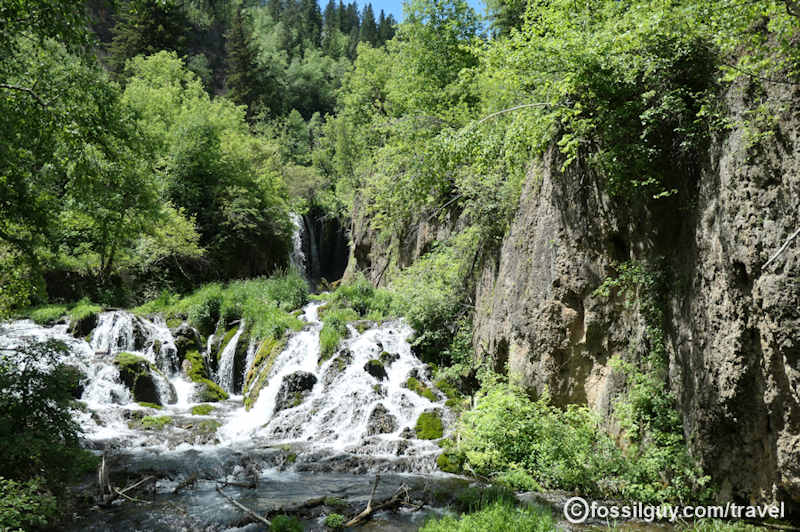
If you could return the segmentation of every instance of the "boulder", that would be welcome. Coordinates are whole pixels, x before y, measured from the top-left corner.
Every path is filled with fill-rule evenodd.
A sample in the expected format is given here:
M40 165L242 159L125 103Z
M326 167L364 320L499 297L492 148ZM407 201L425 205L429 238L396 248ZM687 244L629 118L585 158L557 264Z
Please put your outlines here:
M384 380L388 378L388 376L383 363L379 360L373 359L367 362L364 367L365 371L380 381Z
M383 404L378 404L371 413L368 419L366 434L368 436L379 434L391 433L398 429L398 425L396 417L389 412L384 406Z
M310 372L297 371L284 377L278 392L275 403L275 413L285 409L296 407L303 401L313 388L318 379Z

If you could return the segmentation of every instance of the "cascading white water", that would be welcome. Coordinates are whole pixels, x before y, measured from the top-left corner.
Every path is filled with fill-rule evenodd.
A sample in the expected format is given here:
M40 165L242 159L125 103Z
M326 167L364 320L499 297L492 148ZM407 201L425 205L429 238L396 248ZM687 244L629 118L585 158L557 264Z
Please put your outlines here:
M220 355L218 374L219 384L226 392L233 393L235 376L234 378L235 355L239 339L246 326L245 321L242 319L236 332L225 347Z
M268 381L250 411L239 410L220 430L221 438L231 441L245 440L257 436L276 441L309 441L315 446L351 453L379 455L396 455L400 444L406 447L413 446L418 454L435 453L438 448L431 443L414 440L413 444L403 438L403 432L414 427L418 416L427 410L442 409L443 399L432 402L404 386L411 375L424 384L430 386L425 374L425 365L412 354L408 339L413 331L407 324L398 320L371 328L361 333L350 327L351 337L343 343L338 353L323 364L319 364L320 351L319 334L322 326L317 314L320 303L311 303L305 309L303 317L309 324L300 332L291 337L286 347L269 370ZM300 404L276 411L276 403L285 378L298 372L315 375L316 383ZM371 361L379 359L382 353L388 353L393 361L385 363L386 378L381 379L372 376L364 367ZM377 408L388 428L370 433L370 421Z
M294 226L294 230L292 238L293 242L293 248L290 257L290 262L304 277L306 270L306 257L303 248L303 244L302 237L304 226L303 218L299 215L295 213L290 213L291 220Z
M15 322L0 328L0 347L12 347L28 335L40 340L52 338L64 341L70 350L65 360L78 366L88 377L81 399L87 404L87 411L76 414L89 440L99 442L112 441L121 446L161 445L171 448L201 445L239 446L258 441L262 447L273 442L301 442L305 447L335 453L393 460L399 455L427 460L425 468L430 468L438 448L434 443L416 439L413 429L420 414L435 409L446 414L443 397L432 401L405 387L410 375L432 390L423 363L412 354L407 340L412 333L411 327L399 320L384 323L359 332L351 326L349 336L330 359L320 363L320 332L323 327L317 312L322 303L312 302L303 309L302 319L307 323L303 330L291 334L286 346L273 362L254 369L258 342L251 340L247 347L242 379L252 370L268 373L252 377L251 383L264 376L266 382L249 412L244 408L239 397L214 405L213 418L222 424L217 431L198 440L190 431L198 424L193 421L175 422L175 427L159 432L145 430L129 421L145 414L120 379L119 370L114 362L118 353L125 351L148 360L161 370L152 374L164 407L160 415L194 417L196 387L179 368L175 340L163 320L142 318L123 311L103 312L89 342L69 336L66 325L43 328L30 321ZM243 321L220 355L216 381L230 392L237 377L236 349L246 325ZM367 371L367 363L382 358L385 375ZM281 390L298 377L306 386L301 392ZM206 346L205 357L220 344L210 337ZM416 461L408 467L420 470Z

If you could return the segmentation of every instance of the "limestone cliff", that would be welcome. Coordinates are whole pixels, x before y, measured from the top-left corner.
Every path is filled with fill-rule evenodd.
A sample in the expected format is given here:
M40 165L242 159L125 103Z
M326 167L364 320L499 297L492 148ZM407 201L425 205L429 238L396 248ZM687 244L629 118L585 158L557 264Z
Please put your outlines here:
M800 120L796 87L772 83L764 97L787 104L756 143L744 103L754 88L743 84L733 87L726 97L731 122L738 125L714 139L696 173L675 173L676 196L637 209L605 195L601 180L579 161L562 173L559 153L551 151L529 174L518 212L496 262L485 266L478 288L474 343L479 359L510 370L531 390L541 391L546 385L557 402L586 402L612 421L613 400L624 386L624 378L611 370L608 358L631 349L644 334L643 318L635 308L593 294L606 277L614 274L613 264L636 259L666 272L667 288L666 329L670 362L669 385L678 400L690 450L717 482L722 499L800 501L800 238L791 243L780 256L765 268L765 263L800 226Z

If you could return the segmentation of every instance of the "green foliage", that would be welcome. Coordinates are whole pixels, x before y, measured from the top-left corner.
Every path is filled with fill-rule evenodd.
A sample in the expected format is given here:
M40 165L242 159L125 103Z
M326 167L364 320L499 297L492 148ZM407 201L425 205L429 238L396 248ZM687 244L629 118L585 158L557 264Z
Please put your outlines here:
M615 496L648 502L669 501L674 502L703 501L708 495L705 483L686 453L682 438L671 432L653 432L651 423L648 441L620 448L599 424L598 418L584 406L569 405L563 410L550 405L546 395L535 401L530 400L519 388L503 383L488 383L477 397L475 409L462 414L458 431L460 437L457 452L463 453L472 470L483 475L498 474L496 480L517 489L562 489L573 490L595 496ZM661 418L674 418L674 409L671 405L659 404ZM644 422L646 415L638 410L636 414ZM651 395L659 395L656 389L648 389Z
M418 418L415 427L415 431L417 438L427 440L440 439L443 435L443 425L439 411L433 411L431 412L423 412Z
M201 405L196 405L192 407L191 411L192 415L197 415L202 416L209 415L214 409L213 405L205 404L199 404Z
M49 325L54 323L66 315L69 307L65 305L52 304L54 305L45 305L32 310L29 314L31 319L38 324L43 325Z
M705 500L711 496L709 480L688 453L683 431L683 426L674 397L667 384L668 355L664 330L664 282L661 276L648 270L645 265L637 262L628 262L617 265L617 275L606 279L594 293L607 297L616 292L624 299L627 308L638 311L645 321L645 346L632 344L630 348L632 360L626 360L618 356L611 360L611 367L626 376L627 393L615 402L615 414L630 444L625 453L631 462L627 483L622 490L625 495L641 500ZM663 475L671 480L667 486L657 486L650 480ZM648 350L639 361L634 358L644 347Z
M259 339L281 337L286 329L299 329L303 323L288 311L301 307L306 302L308 295L308 287L306 281L294 269L268 278L258 278L245 281L234 281L226 286L216 283L205 285L182 299L165 294L135 309L134 313L143 314L160 313L168 319L180 318L185 319L201 333L206 336L215 332L220 321L228 322L243 319L252 336ZM232 336L232 331L227 332Z
M586 407L571 405L564 411L551 406L546 395L533 402L518 388L505 384L488 384L477 397L474 409L462 415L459 431L462 443L458 447L474 470L485 475L500 471L519 469L526 471L545 488L556 488L600 494L603 479L613 475L621 466L621 455L611 439L600 427L598 420Z
M24 482L42 476L47 481L36 485L53 489L60 489L61 485L94 468L96 461L92 455L79 447L80 428L71 416L70 409L73 400L74 372L70 367L57 362L67 348L61 342L50 341L43 343L24 343L16 351L0 353L0 468L6 478ZM34 491L19 486L15 486L30 494ZM4 483L4 489L11 489Z
M335 513L327 515L324 520L324 525L328 528L334 530L339 530L343 529L346 519L343 515Z
M422 360L439 364L464 366L469 365L472 353L471 342L471 322L464 302L472 285L472 267L479 251L479 236L475 230L466 230L449 242L439 245L397 276L390 286L396 295L393 301L393 308L397 314L406 316L416 335L412 344L415 351Z
M102 311L102 306L94 304L87 298L83 298L72 306L67 315L72 322L82 320L87 318Z
M464 515L459 518L447 516L429 521L421 528L421 532L470 532L478 530L511 530L529 532L543 532L555 529L555 523L549 511L543 509L524 507L519 507L507 502L497 502L471 514Z
M276 515L271 519L270 532L303 532L303 527L299 520L295 517L284 515Z
M7 530L28 530L34 527L42 527L58 515L57 499L47 492L41 479L35 478L24 482L20 482L0 477L0 528Z

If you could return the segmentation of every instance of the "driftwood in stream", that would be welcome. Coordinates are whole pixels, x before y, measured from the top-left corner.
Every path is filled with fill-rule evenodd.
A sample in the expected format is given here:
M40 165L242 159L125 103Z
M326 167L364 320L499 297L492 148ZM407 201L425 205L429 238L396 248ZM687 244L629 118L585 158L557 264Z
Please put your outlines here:
M185 479L175 487L172 493L177 494L181 490L190 486L193 490L197 486L198 478L197 473L193 473Z
M265 526L270 527L271 525L270 521L265 518L256 512L247 507L235 500L231 497L224 493L219 485L216 485L216 491L221 495L230 503L248 514L252 517L263 523Z
M98 482L100 493L100 497L99 506L108 506L115 500L120 497L133 502L144 503L149 502L139 499L137 499L128 495L129 492L149 482L155 483L158 477L152 476L147 476L132 484L123 489L116 488L111 484L109 471L106 462L104 455L98 468Z
M373 504L375 494L381 476L376 475L371 494L365 509L350 520L343 526L348 527L352 527L357 526L370 519L373 514L378 511L396 507L405 504L409 504L408 489L404 484L400 486L390 498L380 502ZM416 507L416 510L422 509L422 505Z

